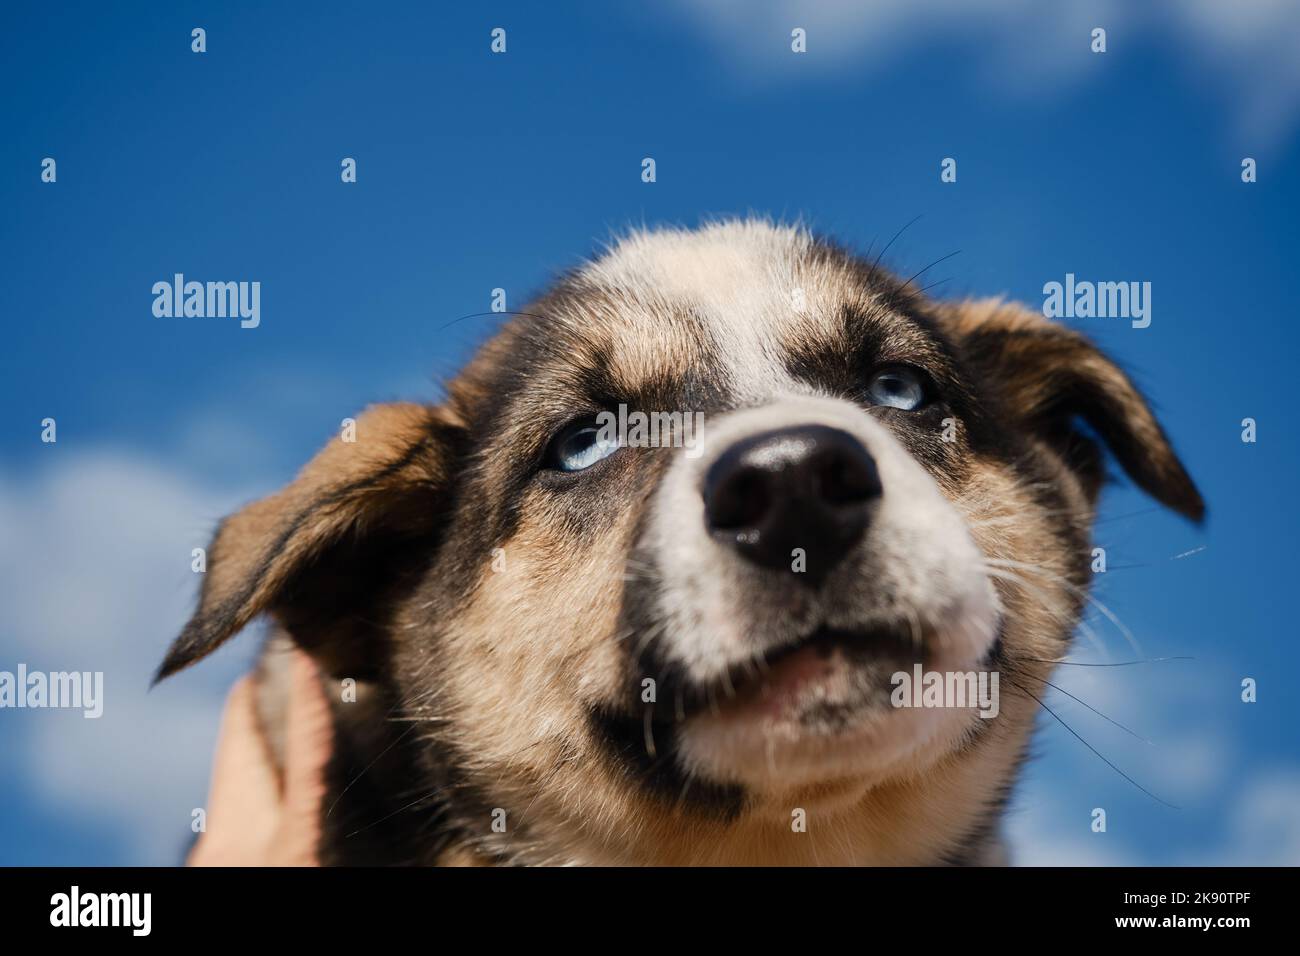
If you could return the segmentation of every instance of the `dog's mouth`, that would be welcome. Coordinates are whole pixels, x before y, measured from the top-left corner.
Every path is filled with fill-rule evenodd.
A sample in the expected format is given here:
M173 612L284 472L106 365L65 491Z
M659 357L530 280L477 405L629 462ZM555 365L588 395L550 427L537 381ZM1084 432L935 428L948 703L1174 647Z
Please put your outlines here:
M707 682L680 682L670 689L670 699L662 700L652 716L656 723L678 722L705 713L718 715L777 714L800 702L820 698L823 706L852 698L861 703L872 697L888 696L890 674L918 663L925 664L931 639L928 628L914 624L884 624L857 628L820 626L800 639L775 647L751 660L734 666L717 678Z

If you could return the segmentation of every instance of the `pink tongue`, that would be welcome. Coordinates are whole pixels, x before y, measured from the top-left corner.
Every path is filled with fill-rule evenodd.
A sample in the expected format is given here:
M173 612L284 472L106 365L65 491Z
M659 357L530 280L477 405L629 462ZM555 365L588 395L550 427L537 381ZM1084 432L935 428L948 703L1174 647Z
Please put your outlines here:
M788 707L803 688L811 683L831 677L842 662L842 656L837 648L829 655L815 647L805 647L782 660L763 676L757 700L758 705L765 713L778 714Z

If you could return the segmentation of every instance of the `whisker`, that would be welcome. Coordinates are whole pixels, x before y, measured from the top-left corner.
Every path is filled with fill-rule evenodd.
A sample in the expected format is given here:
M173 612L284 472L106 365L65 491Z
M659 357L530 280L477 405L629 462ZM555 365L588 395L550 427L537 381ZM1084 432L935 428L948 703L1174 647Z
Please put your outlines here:
M1082 662L1058 659L1017 658L1022 660L1061 665L1072 666L1099 667L1118 667L1158 663L1181 660L1196 660L1191 656L1170 656L1165 657L1119 662Z
M460 317L439 327L436 331L441 331L461 322L471 318L494 316L524 316L542 319L547 318L545 316L527 312L522 312L506 310L493 311L473 313L466 315Z
M934 266L939 264L959 254L961 250L957 250L935 260L911 276L899 287L900 291L906 289L914 280Z
M1137 739L1151 746L1155 746L1153 742L1143 737L1124 725L1115 720L1070 692L1050 681L1027 673L1021 675L1041 682L1063 694Z
M1127 640L1135 652L1140 655L1143 653L1136 639L1132 633L1112 611L1088 592L1062 577L1041 567L1004 559L986 558L986 563L991 563L1001 567L1011 567L1035 573L1041 574L1092 604L1105 615Z
M386 754L406 737L416 727L413 723L395 739L368 764L339 792L326 814L327 819L332 814L344 796L361 778L370 769Z
M435 796L446 788L438 788L440 789L425 794L374 822L345 835L345 838L349 839L376 826L422 802Z
M882 248L872 263L869 274L873 278L876 276L878 267L885 253L901 235L923 216L917 215L897 231L891 239Z
M909 298L909 300L917 298L934 289L950 281L953 277L945 277L929 284L920 289Z
M1094 524L1100 524L1146 515L1164 510L1160 506L1146 508L1132 512L1116 515L1103 516L1095 520Z
M1061 612L1050 606L1042 597L1045 592L1040 588L1012 572L1001 569L994 569L985 567L985 572L991 577L1012 582L1028 589L1040 597L1039 605L1060 622L1078 626L1095 648L1103 657L1108 655L1105 647L1099 636L1085 620L1079 619L1076 623L1070 615Z
M1176 810L1180 808L1162 799L1139 784L1135 780L1102 754L1078 733L1035 694L1008 677L1009 682L1034 700L1070 733L1108 766L1132 785L1152 799L1168 808Z

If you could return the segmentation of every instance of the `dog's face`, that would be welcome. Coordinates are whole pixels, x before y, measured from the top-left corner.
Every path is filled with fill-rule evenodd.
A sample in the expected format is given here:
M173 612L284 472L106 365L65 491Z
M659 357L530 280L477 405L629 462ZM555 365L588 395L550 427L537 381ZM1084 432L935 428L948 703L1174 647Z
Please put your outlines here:
M365 719L397 718L419 741L410 789L438 791L439 847L523 862L939 862L980 851L1022 755L1050 663L1064 653L1088 585L1091 515L1103 475L1100 440L1142 488L1188 516L1200 517L1201 501L1143 400L1120 371L1081 338L1025 310L996 302L937 305L868 264L793 229L735 222L691 232L637 234L562 282L492 339L454 383L444 406L377 406L357 421L355 442L335 441L286 490L231 517L217 534L200 608L163 667L167 673L201 656L266 609L335 677L357 679L378 704ZM895 673L999 673L996 716L971 706L897 707ZM631 428L653 419L659 427L610 438L607 416L621 410Z

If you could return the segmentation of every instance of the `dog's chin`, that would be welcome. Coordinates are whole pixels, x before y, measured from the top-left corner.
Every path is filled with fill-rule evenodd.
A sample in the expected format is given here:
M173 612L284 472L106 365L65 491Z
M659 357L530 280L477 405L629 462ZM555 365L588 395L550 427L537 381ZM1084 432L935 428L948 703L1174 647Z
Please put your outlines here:
M710 695L714 703L689 716L681 729L679 756L688 773L712 781L740 784L751 792L793 797L813 790L829 797L850 798L883 781L923 769L957 746L980 718L973 709L950 707L897 707L893 705L894 675L920 665L927 671L967 671L986 667L996 636L991 625L975 636L965 627L960 641L942 633L913 634L909 629L844 630L821 628L804 640L769 657L764 666L741 680L729 674L726 692Z

